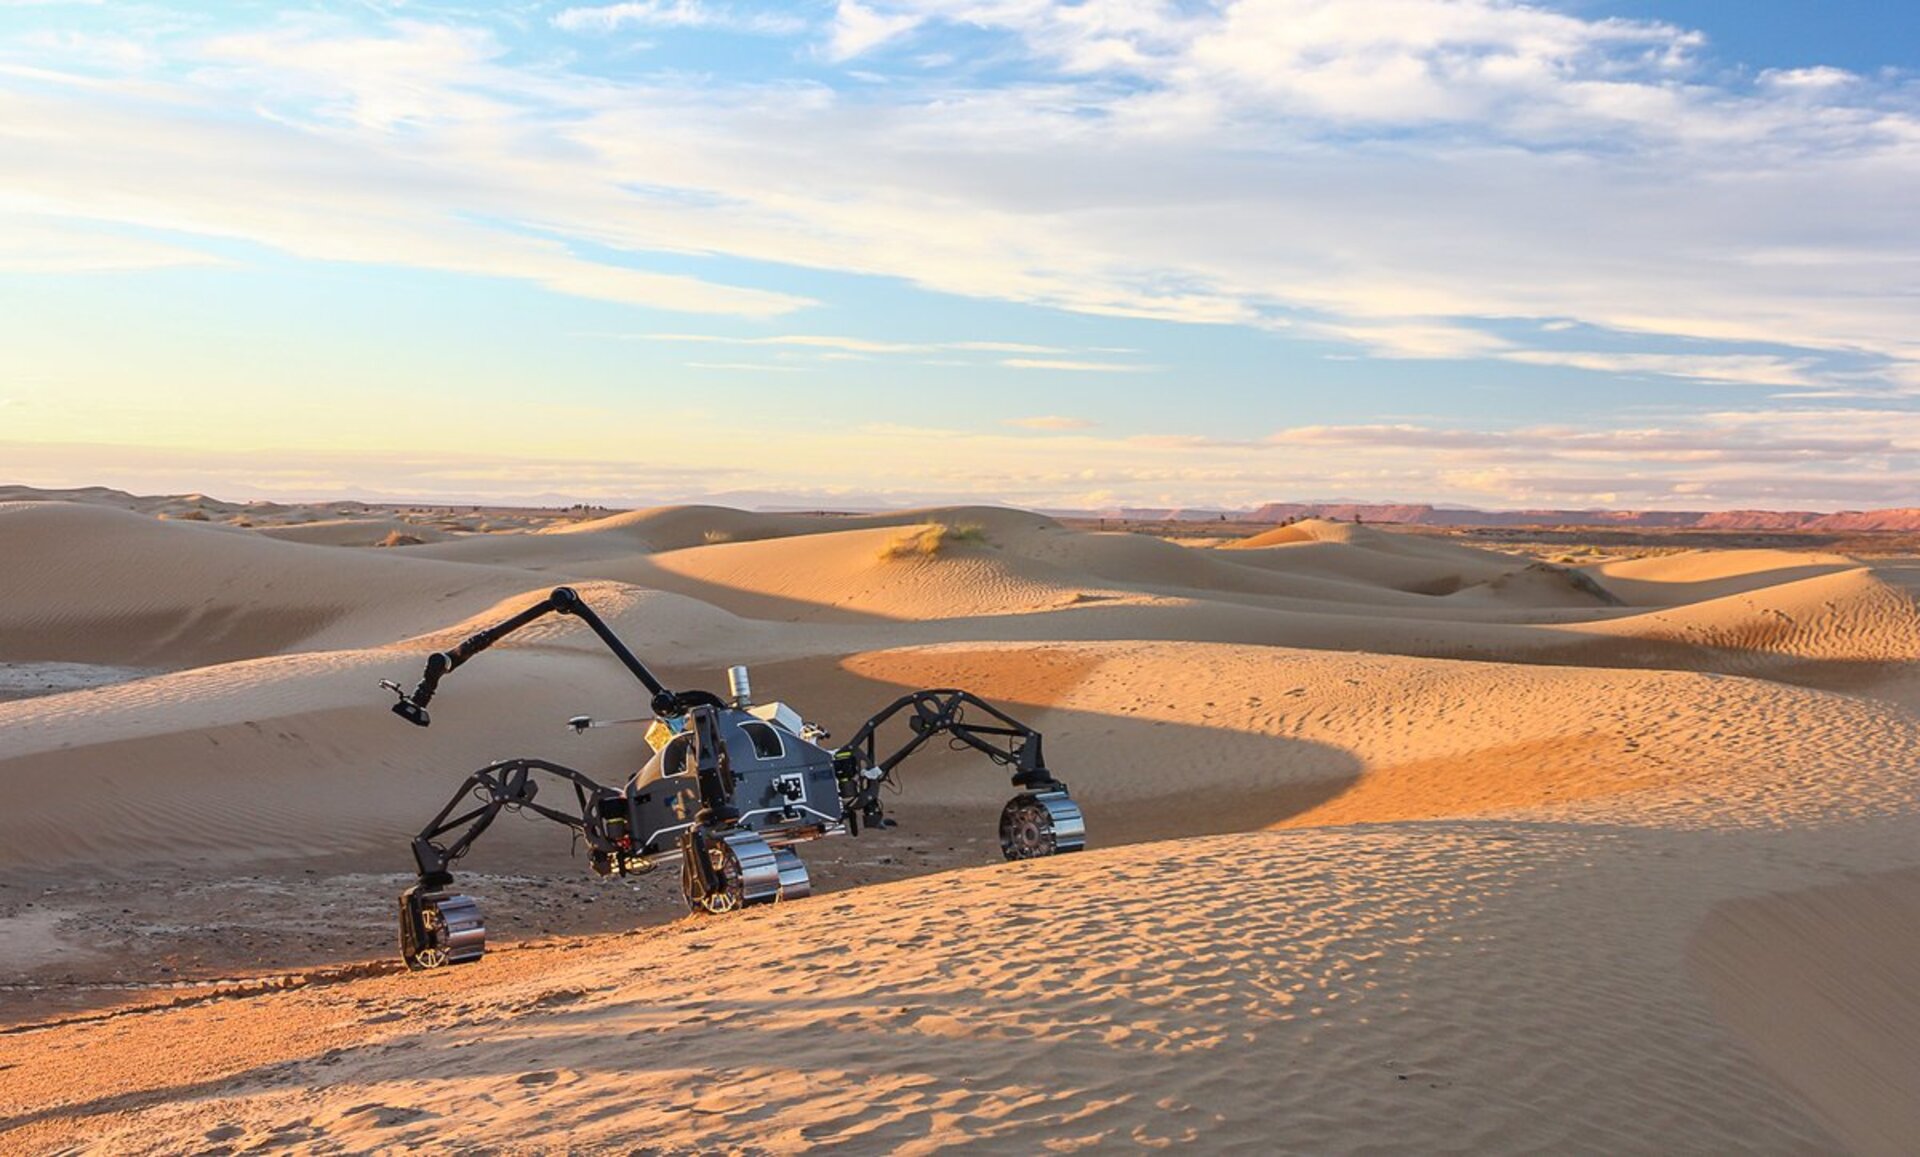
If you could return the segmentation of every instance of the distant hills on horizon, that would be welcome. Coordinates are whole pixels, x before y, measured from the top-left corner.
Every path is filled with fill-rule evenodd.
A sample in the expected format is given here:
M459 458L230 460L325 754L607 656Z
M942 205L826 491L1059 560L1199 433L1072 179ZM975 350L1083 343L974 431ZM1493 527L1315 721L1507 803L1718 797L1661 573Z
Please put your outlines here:
M1202 521L1221 520L1276 524L1308 518L1441 527L1512 527L1547 526L1692 530L1833 532L1920 531L1920 508L1893 508L1874 510L1829 512L1754 510L1700 511L1561 509L1484 510L1416 504L1331 503L1269 503L1250 511L1161 508L1122 508L1076 515L1146 521Z
M1427 504L1328 501L1267 503L1253 509L1182 507L1114 507L1102 509L1036 508L1055 517L1100 518L1134 521L1220 521L1279 524L1306 518L1436 527L1571 527L1729 531L1790 531L1847 533L1920 531L1920 506L1831 512L1755 509L1711 511L1580 509L1540 509L1488 510ZM0 501L61 500L103 504L150 512L158 504L200 503L214 509L292 505L286 502L234 503L201 495L141 496L99 486L61 490L0 484ZM565 508L579 503L562 495L541 495L524 504L472 499L382 497L317 499L299 505L345 503L390 506L478 505L496 507ZM687 501L763 510L817 510L822 508L770 492L707 495ZM829 508L849 512L899 509L898 505L840 499ZM652 504L597 501L589 505L603 510Z

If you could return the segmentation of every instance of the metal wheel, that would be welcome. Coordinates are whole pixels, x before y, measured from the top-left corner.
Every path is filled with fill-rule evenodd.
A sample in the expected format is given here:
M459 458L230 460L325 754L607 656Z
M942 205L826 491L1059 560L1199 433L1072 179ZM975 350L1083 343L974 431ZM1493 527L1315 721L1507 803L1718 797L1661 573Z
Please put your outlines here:
M403 958L410 970L423 970L477 961L484 954L486 929L477 903L471 897L443 893L417 894L411 890L401 898L401 945Z
M778 898L783 901L798 899L810 895L811 889L809 876L803 860L790 848L782 848L775 851L779 881Z
M1085 847L1085 824L1081 810L1064 791L1024 793L1011 799L1003 810L999 828L1003 855L1009 862L1080 851Z
M748 905L768 902L780 897L781 873L776 853L760 836L742 829L711 840L706 844L709 864L721 883L717 889L709 892L691 862L683 866L683 892L691 910L711 914L723 914Z

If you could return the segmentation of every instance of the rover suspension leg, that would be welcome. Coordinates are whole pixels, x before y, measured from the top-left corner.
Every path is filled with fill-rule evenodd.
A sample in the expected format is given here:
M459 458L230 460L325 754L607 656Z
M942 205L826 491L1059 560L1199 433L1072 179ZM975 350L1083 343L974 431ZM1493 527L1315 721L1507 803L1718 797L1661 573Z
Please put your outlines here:
M910 692L866 721L834 756L845 820L855 833L862 819L870 826L883 821L879 789L892 781L893 768L934 738L945 736L956 746L971 746L999 764L1012 767L1012 783L1020 792L1003 809L999 827L1003 855L1011 861L1082 851L1087 841L1084 814L1044 763L1041 734L1003 710L963 689L947 688ZM879 730L895 717L903 717L911 734L903 745L882 758L877 742Z
M471 897L452 892L452 866L491 825L503 810L510 809L550 820L574 830L586 843L596 871L624 873L635 852L621 793L605 788L578 771L537 759L511 759L490 764L467 777L453 797L413 841L412 850L418 871L417 883L402 893L399 901L400 949L408 968L418 970L477 961L484 954L486 929L478 905ZM574 811L562 811L537 802L537 773L564 781L574 790ZM459 834L447 844L438 842L451 833Z

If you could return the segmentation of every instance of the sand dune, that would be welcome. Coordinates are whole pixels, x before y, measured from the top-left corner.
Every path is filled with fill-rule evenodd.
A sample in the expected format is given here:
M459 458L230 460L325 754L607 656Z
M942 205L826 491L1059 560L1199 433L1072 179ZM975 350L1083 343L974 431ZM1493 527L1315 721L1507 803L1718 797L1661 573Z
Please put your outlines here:
M1358 524L1319 519L1304 520L1227 545L1226 549L1251 549L1306 542L1339 544L1381 555L1447 562L1494 571L1511 566L1511 556L1430 537L1394 534Z
M262 536L284 541L333 546L367 547L408 545L445 541L450 537L447 533L434 527L392 518L359 518L355 519L334 519L259 528L256 532Z
M1221 549L1255 549L1317 541L1311 523L1304 525L1288 524L1250 536L1240 540L1223 544Z
M1843 556L1820 553L1801 553L1771 550L1726 550L1722 551L1690 551L1679 554L1604 563L1585 569L1607 588L1628 603L1646 606L1670 606L1707 601L1796 580L1858 568L1859 563Z
M1000 533L1016 528L1062 528L1053 518L997 507L932 507L877 514L793 513L752 513L721 507L695 505L660 507L621 512L598 518L540 528L540 536L556 536L564 541L527 544L510 535L495 535L446 549L479 552L486 546L503 551L502 560L515 560L545 551L545 558L603 557L616 547L621 554L664 552L699 546L891 527L896 528L936 522ZM478 554L467 561L482 561Z
M1533 563L1522 569L1500 575L1492 579L1466 586L1449 596L1459 602L1514 607L1593 609L1597 607L1623 605L1625 601L1583 573L1547 563Z
M1856 1153L1898 1154L1909 1152L1920 1133L1920 1008L1911 995L1920 988L1920 944L1920 870L1907 869L1801 891L1728 901L1712 910L1690 944L1690 964L1708 989L1714 1007L1762 1064L1797 1092L1816 1118Z
M1510 607L1570 607L1590 609L1615 603L1617 596L1603 582L1575 579L1559 568L1515 556L1427 538L1390 534L1366 527L1320 520L1308 520L1223 546L1224 558L1298 575L1314 575L1350 584L1378 586L1422 596L1457 596L1460 602Z
M1873 702L1761 681L1679 672L1554 668L1182 643L986 647L968 645L866 653L845 661L852 672L906 689L945 677L1008 701L1043 708L1056 771L1100 803L1153 802L1185 813L1178 828L1197 831L1435 819L1475 815L1601 818L1645 826L1821 824L1910 811L1920 804L1920 728L1904 712ZM1000 787L990 777L956 776L925 788L944 799L986 806Z
M1111 580L1176 594L1199 592L1214 596L1259 595L1310 600L1409 603L1390 596L1399 590L1390 579L1345 567L1247 565L1247 556L1185 548L1140 535L1109 533L1105 534L1063 534L1023 544L1029 556Z
M670 506L623 512L601 518L549 529L544 533L604 537L617 536L627 541L630 547L650 551L671 550L717 542L745 541L807 533L808 525L822 520L805 516L753 513L715 506Z
M663 507L551 528L369 550L370 517L263 531L93 499L0 505L0 693L0 743L0 1005L18 1021L78 1009L83 1019L0 1036L0 1146L12 1151L422 1147L929 1150L965 1145L1004 1151L1185 1143L1254 1150L1894 1151L1912 1131L1905 932L1857 959L1836 948L1904 927L1920 852L1920 724L1911 690L1920 626L1906 571L1833 555L1705 551L1573 570L1348 524L1303 522L1221 551L1069 529L1039 515L978 507L839 517ZM393 718L378 679L414 680L426 655L531 603L558 582L574 584L671 685L719 688L727 664L750 663L756 688L842 734L905 688L961 684L1002 703L1044 730L1049 763L1086 805L1096 851L1052 862L999 866L993 828L1007 773L968 753L933 751L903 767L898 828L808 846L817 896L712 923L678 920L671 880L590 881L553 826L504 820L460 867L503 946L480 964L435 976L385 976L391 895L407 881L406 840L474 766L511 754L552 757L618 783L646 754L638 727L568 733L568 716L644 717L645 694L575 620L544 620L448 678L425 731ZM294 978L209 988L166 986L266 969ZM84 1010L117 1000L153 1007L98 1021Z
M430 977L384 976L0 1038L0 1060L21 1072L0 1091L0 1120L17 1146L137 1153L206 1145L368 1149L522 1145L692 1151L830 1146L909 1153L978 1146L997 1151L1179 1145L1298 1152L1423 1148L1481 1152L1811 1151L1832 1148L1831 1136L1772 1085L1675 973L1688 930L1713 899L1742 889L1725 867L1693 874L1692 895L1676 898L1648 865L1678 850L1670 842L1586 832L1484 827L1309 833L1183 841L1144 859L1134 848L920 879L658 932L499 953L473 968Z
M10 548L0 554L0 580L10 596L0 611L0 659L66 661L178 668L304 649L378 645L487 606L538 581L521 575L412 558L399 551L351 551L268 540L248 531L191 522L167 522L102 507L30 503L0 505L0 533Z
M1422 559L1355 549L1343 543L1305 540L1290 545L1255 549L1222 548L1221 555L1242 566L1255 566L1281 573L1315 577L1351 586L1383 588L1416 595L1435 596L1451 594L1470 583L1489 581L1526 566L1525 560L1509 558L1502 563L1479 563L1465 568L1454 560Z
M847 530L750 542L709 545L580 566L582 572L679 591L752 617L788 621L930 620L987 616L1057 608L1112 594L1105 586L981 541L944 540L945 524L931 524Z
M1727 672L1839 684L1882 675L1892 666L1920 659L1920 619L1910 595L1883 582L1863 567L1856 568L1797 579L1798 569L1786 570L1787 581L1657 612L1582 625L1572 629L1592 637L1618 640L1625 646L1641 645L1649 658L1678 653L1696 657L1671 663Z
M1440 550L1403 554L1328 542L1323 553L1220 552L1193 550L1135 534L1071 532L1055 523L979 519L976 511L922 512L926 523L892 522L873 528L819 528L742 543L723 542L638 555L583 558L573 565L580 572L678 590L751 616L796 621L850 621L861 616L920 621L1063 609L1132 596L1192 599L1316 613L1350 604L1416 615L1434 611L1431 595L1452 594L1471 584L1507 583L1476 607L1506 617L1544 607L1595 608L1606 601L1566 579L1520 581L1541 569L1521 559L1468 550L1461 558ZM935 552L915 548L930 528L965 528Z

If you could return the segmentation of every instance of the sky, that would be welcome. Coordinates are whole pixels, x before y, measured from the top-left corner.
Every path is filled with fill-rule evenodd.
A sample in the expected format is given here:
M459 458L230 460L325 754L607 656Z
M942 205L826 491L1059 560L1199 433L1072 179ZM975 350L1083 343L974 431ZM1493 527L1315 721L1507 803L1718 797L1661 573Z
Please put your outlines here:
M0 0L0 482L258 498L877 506L980 500L1059 510L1343 499L1473 506L1836 509L1920 505L1920 4L1736 0L907 0L196 4Z

